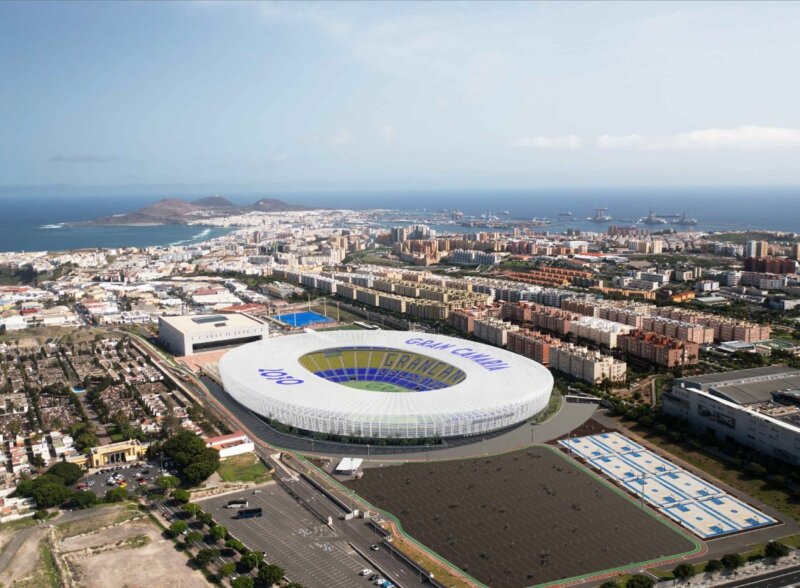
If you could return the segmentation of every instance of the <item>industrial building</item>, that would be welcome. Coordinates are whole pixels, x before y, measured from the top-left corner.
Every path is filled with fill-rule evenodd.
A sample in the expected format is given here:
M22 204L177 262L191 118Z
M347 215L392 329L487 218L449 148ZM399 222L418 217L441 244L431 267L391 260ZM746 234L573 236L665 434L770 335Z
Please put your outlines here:
M268 337L268 325L255 317L239 313L234 314L223 314L159 317L159 340L173 355L186 356L199 352L234 346L261 340Z
M711 432L724 441L732 441L753 448L766 455L795 464L800 464L800 370L782 366L765 367L677 379L671 390L663 396L664 411L685 421L698 432Z

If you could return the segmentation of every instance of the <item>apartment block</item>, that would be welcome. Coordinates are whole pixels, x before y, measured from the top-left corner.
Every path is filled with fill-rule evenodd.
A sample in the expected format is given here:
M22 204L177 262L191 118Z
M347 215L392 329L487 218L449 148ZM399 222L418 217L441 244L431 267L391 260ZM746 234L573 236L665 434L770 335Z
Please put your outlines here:
M607 379L613 382L621 382L625 380L626 372L626 363L596 351L570 344L564 344L560 346L554 346L550 348L550 368L560 371L592 384L598 384Z
M619 347L622 351L634 357L640 358L654 364L669 368L686 365L694 365L698 363L699 353L699 344L675 339L671 337L650 332L634 331L626 335L622 336L618 339Z
M509 332L514 332L519 330L519 326L494 318L484 318L474 320L474 336L478 339L499 347L505 347L507 344L507 339Z
M557 338L540 332L526 329L508 333L507 340L507 349L513 352L524 356L546 366L550 365L550 350L561 345L561 341Z

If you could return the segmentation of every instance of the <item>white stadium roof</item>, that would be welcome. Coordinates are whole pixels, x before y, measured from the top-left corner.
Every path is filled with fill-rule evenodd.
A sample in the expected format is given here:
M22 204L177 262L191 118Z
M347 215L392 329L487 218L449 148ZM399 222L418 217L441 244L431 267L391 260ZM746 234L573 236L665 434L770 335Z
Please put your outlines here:
M471 341L426 333L364 330L298 334L247 344L228 352L219 362L219 368L226 391L241 404L261 415L298 429L344 436L374 438L422 438L476 435L512 426L535 415L547 405L553 385L551 373L540 364L517 354ZM342 349L356 349L362 359L367 352L376 353L389 366L381 371L383 380L372 374L355 376L367 380L386 381L395 374L398 365L419 365L420 355L433 360L439 370L439 379L426 381L441 386L445 374L457 372L464 378L450 377L458 383L436 389L381 391L354 388L318 375L302 365L299 360L308 353L328 351L323 361L336 365L336 354Z

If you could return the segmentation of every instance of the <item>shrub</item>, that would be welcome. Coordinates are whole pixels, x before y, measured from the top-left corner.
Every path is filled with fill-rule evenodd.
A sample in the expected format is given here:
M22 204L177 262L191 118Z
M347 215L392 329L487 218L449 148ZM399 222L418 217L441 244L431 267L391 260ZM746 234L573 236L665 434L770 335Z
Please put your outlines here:
M772 541L766 544L765 551L765 556L771 558L778 559L787 556L789 553L789 548L784 544Z

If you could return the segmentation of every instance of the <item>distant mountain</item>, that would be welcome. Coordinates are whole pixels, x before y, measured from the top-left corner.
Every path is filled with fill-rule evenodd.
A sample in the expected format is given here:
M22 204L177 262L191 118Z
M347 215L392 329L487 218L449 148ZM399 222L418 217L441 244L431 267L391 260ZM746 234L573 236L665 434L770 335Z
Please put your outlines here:
M268 198L263 198L253 204L245 207L243 207L249 210L264 212L277 212L295 210L308 210L309 207L301 205L294 205L288 204L280 200Z
M222 196L215 195L213 196L207 197L192 201L191 202L192 205L208 208L233 208L237 206Z
M207 217L226 216L256 211L265 212L277 212L301 210L309 210L307 206L290 204L280 200L265 198L259 200L251 205L239 206L220 196L212 196L190 201L177 198L165 198L151 205L129 213L104 217L78 224L103 225L145 225L186 224L192 221L197 221Z

